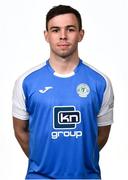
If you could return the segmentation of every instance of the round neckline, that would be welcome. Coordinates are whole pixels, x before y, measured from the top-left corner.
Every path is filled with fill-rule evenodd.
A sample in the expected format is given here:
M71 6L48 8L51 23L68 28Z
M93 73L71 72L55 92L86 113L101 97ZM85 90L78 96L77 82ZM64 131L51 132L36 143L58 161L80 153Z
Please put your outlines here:
M75 73L73 70L73 72L65 74L61 74L56 72L53 73L55 76L63 78L67 78L72 76L76 74Z
M82 62L82 61L80 58L79 61L78 65L75 67L74 71L71 72L66 74L61 74L56 72L52 67L49 62L49 58L46 62L47 65L49 70L51 71L54 76L62 78L68 78L74 76L77 71L78 71L79 67Z

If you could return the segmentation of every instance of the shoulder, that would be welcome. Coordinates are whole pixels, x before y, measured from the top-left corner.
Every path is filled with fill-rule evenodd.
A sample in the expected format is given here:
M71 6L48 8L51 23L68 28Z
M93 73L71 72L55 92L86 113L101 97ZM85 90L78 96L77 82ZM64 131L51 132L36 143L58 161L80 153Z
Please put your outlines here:
M106 87L110 85L111 85L111 83L109 77L105 74L103 73L93 66L83 61L82 62L82 63L86 73L86 76L87 74L93 83L94 81L97 85L101 86L99 85L104 85Z
M45 61L44 63L43 63L31 68L17 78L16 83L21 84L26 80L29 79L33 79L34 76L38 74L43 67L45 67L46 63Z

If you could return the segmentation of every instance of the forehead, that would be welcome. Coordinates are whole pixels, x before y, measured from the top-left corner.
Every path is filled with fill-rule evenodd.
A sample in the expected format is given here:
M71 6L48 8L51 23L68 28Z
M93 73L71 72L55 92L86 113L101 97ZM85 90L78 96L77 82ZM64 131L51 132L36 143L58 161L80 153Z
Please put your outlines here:
M65 27L69 25L73 25L77 27L78 25L78 21L75 15L71 13L66 14L58 15L49 20L48 25L48 27L56 26L59 27Z

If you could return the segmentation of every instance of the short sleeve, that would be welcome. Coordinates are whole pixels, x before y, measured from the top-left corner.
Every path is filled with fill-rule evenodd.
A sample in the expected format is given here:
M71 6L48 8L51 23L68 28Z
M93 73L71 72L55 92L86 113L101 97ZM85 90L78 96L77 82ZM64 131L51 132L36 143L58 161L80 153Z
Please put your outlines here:
M111 125L113 122L113 113L114 97L112 85L110 81L107 77L105 77L106 83L106 87L104 92L102 104L100 110L100 111L97 117L98 121L98 126L104 126Z
M26 112L25 97L22 86L23 80L19 78L15 83L13 91L12 104L12 116L13 116L19 119L23 120L27 120L29 119L29 115L27 111Z

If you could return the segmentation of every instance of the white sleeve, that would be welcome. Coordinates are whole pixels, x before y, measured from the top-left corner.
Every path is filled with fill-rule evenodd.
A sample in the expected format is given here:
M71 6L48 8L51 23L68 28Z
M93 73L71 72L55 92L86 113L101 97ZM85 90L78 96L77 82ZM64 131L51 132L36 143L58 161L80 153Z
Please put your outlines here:
M98 121L98 126L104 126L111 125L113 122L113 110L114 100L114 96L112 86L110 80L106 77L105 76L106 83L106 87L103 97L103 99L100 111L97 117Z
M15 83L13 91L12 104L12 115L17 118L23 120L27 120L29 119L29 115L27 111L26 110L25 100L25 96L23 91L22 84L23 81L20 77Z

